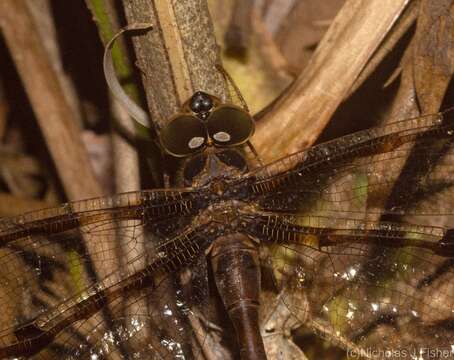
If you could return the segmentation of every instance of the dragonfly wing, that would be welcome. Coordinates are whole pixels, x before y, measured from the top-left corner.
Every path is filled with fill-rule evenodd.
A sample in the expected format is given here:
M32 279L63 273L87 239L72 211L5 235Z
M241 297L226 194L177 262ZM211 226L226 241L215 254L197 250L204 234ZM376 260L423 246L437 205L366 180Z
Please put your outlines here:
M247 200L256 204L257 213L245 214L244 231L260 240L265 266L269 268L277 290L290 312L304 324L343 347L358 350L406 349L423 358L430 358L429 349L451 350L453 331L454 288L452 251L454 219L453 185L454 161L453 122L436 114L403 121L349 135L295 154L246 174L231 188Z
M452 216L454 212L454 203L445 200L454 195L453 181L451 175L454 170L453 124L435 114L394 123L380 128L366 130L315 146L308 150L290 156L251 172L238 182L238 192L244 191L251 200L255 200L264 210L304 212L336 217L340 213L348 217L364 218L366 216L376 219L384 213L393 216L412 215L421 220L425 216L438 217Z
M194 352L193 339L186 339L182 334L201 339L192 328L187 308L174 281L179 281L180 271L202 254L213 237L206 228L193 228L190 222L201 203L204 191L186 190L162 190L137 192L71 203L57 208L30 213L20 217L0 221L0 254L2 265L0 272L0 300L2 311L0 318L0 357L34 356L43 359L65 354L74 358L87 358L88 354L98 354L99 358L108 353L114 358L120 358L122 353L131 349L132 343L145 343L149 334L150 353L164 354L162 358L169 358L170 354L177 357L179 351Z
M385 350L407 351L427 359L431 358L429 351L437 350L449 354L454 336L454 315L454 260L447 254L435 254L432 247L446 237L448 231L442 228L395 223L359 221L355 219L336 219L291 215L279 213L249 214L244 219L245 231L261 241L263 265L271 273L275 291L293 316L319 334L336 344L351 351L369 351L368 355L377 354L378 358L386 358Z

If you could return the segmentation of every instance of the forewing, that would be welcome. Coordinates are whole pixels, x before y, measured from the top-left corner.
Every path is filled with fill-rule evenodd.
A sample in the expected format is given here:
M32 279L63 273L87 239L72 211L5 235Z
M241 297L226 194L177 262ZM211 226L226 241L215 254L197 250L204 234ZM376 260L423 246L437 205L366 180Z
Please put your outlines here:
M58 357L77 359L121 358L133 352L140 358L177 358L183 354L188 358L201 352L204 336L200 335L201 327L197 327L191 311L192 301L181 292L180 272L202 254L212 238L206 227L196 228L191 225L191 220L201 205L204 190L161 190L136 192L66 204L60 207L27 214L20 217L0 220L0 303L2 310L0 317L0 357L16 358L31 356L38 359L54 359Z
M307 151L300 152L258 169L246 175L236 184L238 193L246 193L248 198L256 202L264 209L275 211L286 211L303 212L336 217L338 213L351 218L378 218L381 214L398 215L444 216L454 214L454 202L447 200L453 195L452 178L454 167L454 147L452 143L454 137L453 124L439 115L430 115L391 124L383 127L366 130L315 146ZM404 191L394 192L396 183Z

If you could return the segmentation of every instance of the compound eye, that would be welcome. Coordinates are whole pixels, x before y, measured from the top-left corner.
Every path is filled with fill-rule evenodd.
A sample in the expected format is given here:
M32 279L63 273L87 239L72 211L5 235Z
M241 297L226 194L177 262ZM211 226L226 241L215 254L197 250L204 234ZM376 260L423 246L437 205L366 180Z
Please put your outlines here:
M226 105L227 106L222 106L213 110L207 120L207 126L208 132L214 143L219 146L234 146L239 145L247 141L252 135L254 131L254 123L252 117L246 112L239 108Z
M204 169L207 158L207 156L202 153L194 156L185 164L184 171L183 173L186 186L191 186L193 181L196 176L200 174L203 170Z
M226 149L216 154L217 158L225 164L231 167L241 170L245 169L247 166L246 160L244 158L237 150L231 149Z
M160 133L160 140L162 145L168 154L178 157L183 157L195 153L204 148L207 138L206 130L204 125L201 120L194 116L188 115L184 115L174 118Z

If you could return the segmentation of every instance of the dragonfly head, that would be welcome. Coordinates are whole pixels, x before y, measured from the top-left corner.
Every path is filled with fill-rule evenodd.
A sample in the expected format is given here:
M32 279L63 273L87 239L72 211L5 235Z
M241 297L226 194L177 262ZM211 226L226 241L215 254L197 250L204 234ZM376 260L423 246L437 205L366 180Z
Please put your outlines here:
M187 158L182 169L186 185L194 185L194 181L201 184L223 176L228 178L232 172L237 173L247 168L245 159L240 149L250 138L254 132L255 126L252 116L242 108L233 104L223 103L219 98L198 90L182 107L182 112L177 114L169 120L168 124L160 131L160 137L161 145L167 153L175 157Z
M168 123L160 132L160 138L161 144L165 151L169 154L176 157L187 157L199 152L204 151L208 147L212 146L220 148L237 147L246 143L254 133L255 125L252 116L242 108L233 104L223 103L216 97L200 91L197 91L183 106L183 111L177 114L170 119Z

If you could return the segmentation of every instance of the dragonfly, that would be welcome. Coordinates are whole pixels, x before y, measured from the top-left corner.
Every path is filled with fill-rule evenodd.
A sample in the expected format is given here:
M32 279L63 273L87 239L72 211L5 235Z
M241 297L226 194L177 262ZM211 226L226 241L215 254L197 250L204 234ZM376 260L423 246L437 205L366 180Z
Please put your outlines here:
M176 188L145 190L73 202L16 217L0 219L0 359L238 359L267 359L261 316L271 297L284 307L298 326L305 326L333 343L367 358L386 358L398 351L421 358L453 358L454 336L454 186L454 123L449 113L425 115L357 132L296 153L260 167L244 152L254 134L254 119L244 107L225 102L206 92L196 91L160 133L160 145L168 155L181 159Z

